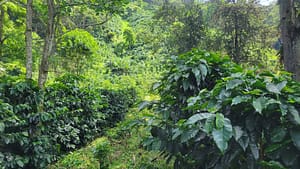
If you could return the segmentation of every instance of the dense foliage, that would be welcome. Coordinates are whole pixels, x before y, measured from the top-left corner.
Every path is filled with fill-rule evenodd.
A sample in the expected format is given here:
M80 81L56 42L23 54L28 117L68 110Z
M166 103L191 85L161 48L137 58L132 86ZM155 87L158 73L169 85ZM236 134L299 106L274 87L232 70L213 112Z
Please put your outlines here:
M159 114L146 121L151 129L151 136L143 143L151 149L160 150L168 160L175 156L174 168L290 168L299 168L298 159L299 153L299 127L300 123L299 112L299 84L291 79L289 75L282 74L278 75L267 72L260 73L254 70L244 71L234 64L216 54L194 50L178 57L185 61L173 63L166 76L162 77L162 84L159 88L161 99L153 105L155 111ZM221 61L224 64L215 64Z
M94 90L89 87L80 86L80 83L83 79L79 77L69 75L60 78L46 88L44 92L39 90L35 82L23 80L15 77L15 79L3 77L1 81L1 108L3 111L0 122L1 128L1 165L5 168L42 168L51 162L57 159L59 155L83 146L90 142L97 136L101 135L106 127L112 126L119 121L123 119L124 115L132 105L135 97L135 92L130 90L126 91Z
M279 56L283 53L279 36L279 6L274 3L267 6L260 5L257 0L129 0L44 0L1 0L0 8L0 168L8 169L13 168L106 168L119 169L123 168L168 169L173 163L175 168L262 168L297 168L298 154L298 85L285 74L260 73L267 69L277 73L282 65L279 61ZM139 142L146 137L144 145L151 149L160 150L169 163L165 163L164 159L158 156L159 152L147 152ZM139 107L152 106L153 109L138 112L136 105L142 100L148 100ZM146 127L130 128L137 124L147 124ZM260 66L257 70L248 71L254 65ZM160 82L154 84L152 92L149 88L160 78ZM212 53L196 49L202 49L217 52ZM145 119L144 123L140 123L140 119ZM231 59L242 65L235 64Z

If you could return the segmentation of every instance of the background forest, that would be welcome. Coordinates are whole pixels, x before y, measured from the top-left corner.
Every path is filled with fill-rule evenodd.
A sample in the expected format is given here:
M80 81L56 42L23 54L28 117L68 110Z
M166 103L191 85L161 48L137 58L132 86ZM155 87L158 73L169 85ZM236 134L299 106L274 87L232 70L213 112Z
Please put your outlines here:
M247 169L300 169L300 86L298 82L300 78L299 57L299 2L287 0L263 5L257 0L9 0L0 0L0 169L38 169L42 168L77 169L172 169Z

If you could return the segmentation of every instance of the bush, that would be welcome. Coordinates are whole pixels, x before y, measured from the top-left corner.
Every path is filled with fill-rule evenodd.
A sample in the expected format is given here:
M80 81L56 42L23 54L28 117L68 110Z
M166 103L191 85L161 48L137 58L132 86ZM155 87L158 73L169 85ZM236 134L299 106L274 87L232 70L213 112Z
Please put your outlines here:
M51 85L46 88L45 95L45 107L44 107L48 114L55 118L49 120L49 125L47 125L47 134L51 136L55 140L53 141L60 145L60 150L66 152L82 146L86 144L92 140L101 133L101 131L104 127L104 123L105 115L101 111L103 104L101 96L96 90L91 89L87 87L80 87L80 83L83 79L77 76L68 75L61 78L57 80Z
M58 79L52 84L46 87L44 91L40 91L37 86L36 82L16 77L9 77L1 78L0 85L0 110L4 113L0 113L0 168L44 168L50 163L56 160L59 156L77 148L84 146L98 136L100 136L105 128L112 126L122 118L135 99L134 90L122 91L100 91L89 87L81 86L82 78L77 76L67 75Z
M299 168L299 162L300 148L299 144L300 122L299 112L300 104L300 85L285 74L278 76L268 72L260 73L256 71L243 71L233 63L224 63L229 67L222 65L209 66L222 59L217 56L213 57L206 57L211 55L204 52L191 52L182 56L191 56L169 69L168 76L164 76L159 91L161 95L161 100L153 106L159 114L146 121L151 130L151 135L144 143L148 148L161 151L168 161L175 157L174 168L228 168L232 169L245 168ZM195 57L193 66L197 66L206 63L206 69L196 71L189 63ZM197 84L197 77L203 79Z
M132 107L135 102L136 98L136 93L134 89L120 90L112 90L100 89L99 92L101 95L104 103L102 108L101 111L105 113L105 119L107 123L106 125L112 127L118 122L124 119L126 112L130 109L128 108Z
M42 127L40 118L43 113L38 111L41 99L39 90L36 83L33 81L20 79L16 77L2 77L0 83L0 107L1 111L0 120L1 131L0 140L0 168L42 168L55 159L54 151L49 136L39 133L39 128Z

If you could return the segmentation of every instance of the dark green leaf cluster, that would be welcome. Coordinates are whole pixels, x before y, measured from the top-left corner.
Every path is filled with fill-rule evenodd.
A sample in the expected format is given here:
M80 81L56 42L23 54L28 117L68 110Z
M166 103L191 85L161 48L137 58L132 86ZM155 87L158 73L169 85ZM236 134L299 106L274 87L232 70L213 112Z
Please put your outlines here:
M35 82L14 78L3 78L0 84L0 108L1 112L0 119L0 168L43 168L57 159L60 155L85 145L91 141L96 137L102 134L104 129L112 126L117 122L123 119L124 115L135 100L135 90L119 91L115 91L91 88L80 85L84 79L77 76L67 75L57 79L53 84L46 87L44 91L40 91Z
M300 149L299 145L300 127L300 118L299 113L300 109L300 84L292 80L289 75L285 74L276 75L269 72L259 72L255 70L242 70L236 65L216 54L209 54L205 52L193 51L176 58L185 58L175 65L173 61L167 75L163 77L159 90L162 99L154 107L159 115L152 117L151 122L147 121L147 125L151 127L151 136L145 141L144 145L151 149L160 150L165 157L169 160L175 157L174 168L227 168L231 169L246 168L252 169L265 168L291 168L295 169L300 167L299 161ZM200 65L206 65L206 70L200 70ZM207 75L202 79L203 73ZM198 84L197 78L201 80Z

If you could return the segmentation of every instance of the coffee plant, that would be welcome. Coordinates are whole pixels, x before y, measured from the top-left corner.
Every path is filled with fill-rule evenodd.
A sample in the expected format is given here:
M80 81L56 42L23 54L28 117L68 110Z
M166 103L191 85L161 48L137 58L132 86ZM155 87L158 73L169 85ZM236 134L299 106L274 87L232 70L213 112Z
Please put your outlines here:
M0 117L0 168L10 169L21 168L28 168L32 169L39 168L44 168L50 163L57 160L59 156L77 148L84 146L98 136L102 135L105 129L112 126L123 119L124 115L133 104L136 96L134 90L118 91L91 88L86 85L82 85L83 78L78 76L70 75L66 75L59 78L49 85L42 91L38 88L36 82L31 80L25 80L21 77L3 76L0 81L0 108L1 112Z
M168 161L175 158L174 169L194 168L201 169L232 169L247 168L251 169L288 168L294 169L299 168L300 142L300 118L299 114L300 102L300 85L291 79L289 75L284 73L277 75L267 72L259 72L255 70L248 70L244 71L238 66L227 59L215 54L195 50L175 58L171 63L167 73L162 79L157 89L161 96L160 100L153 103L143 103L141 109L145 105L150 105L158 113L146 118L145 124L150 128L151 135L144 142L144 146L154 150L160 150L162 154Z

